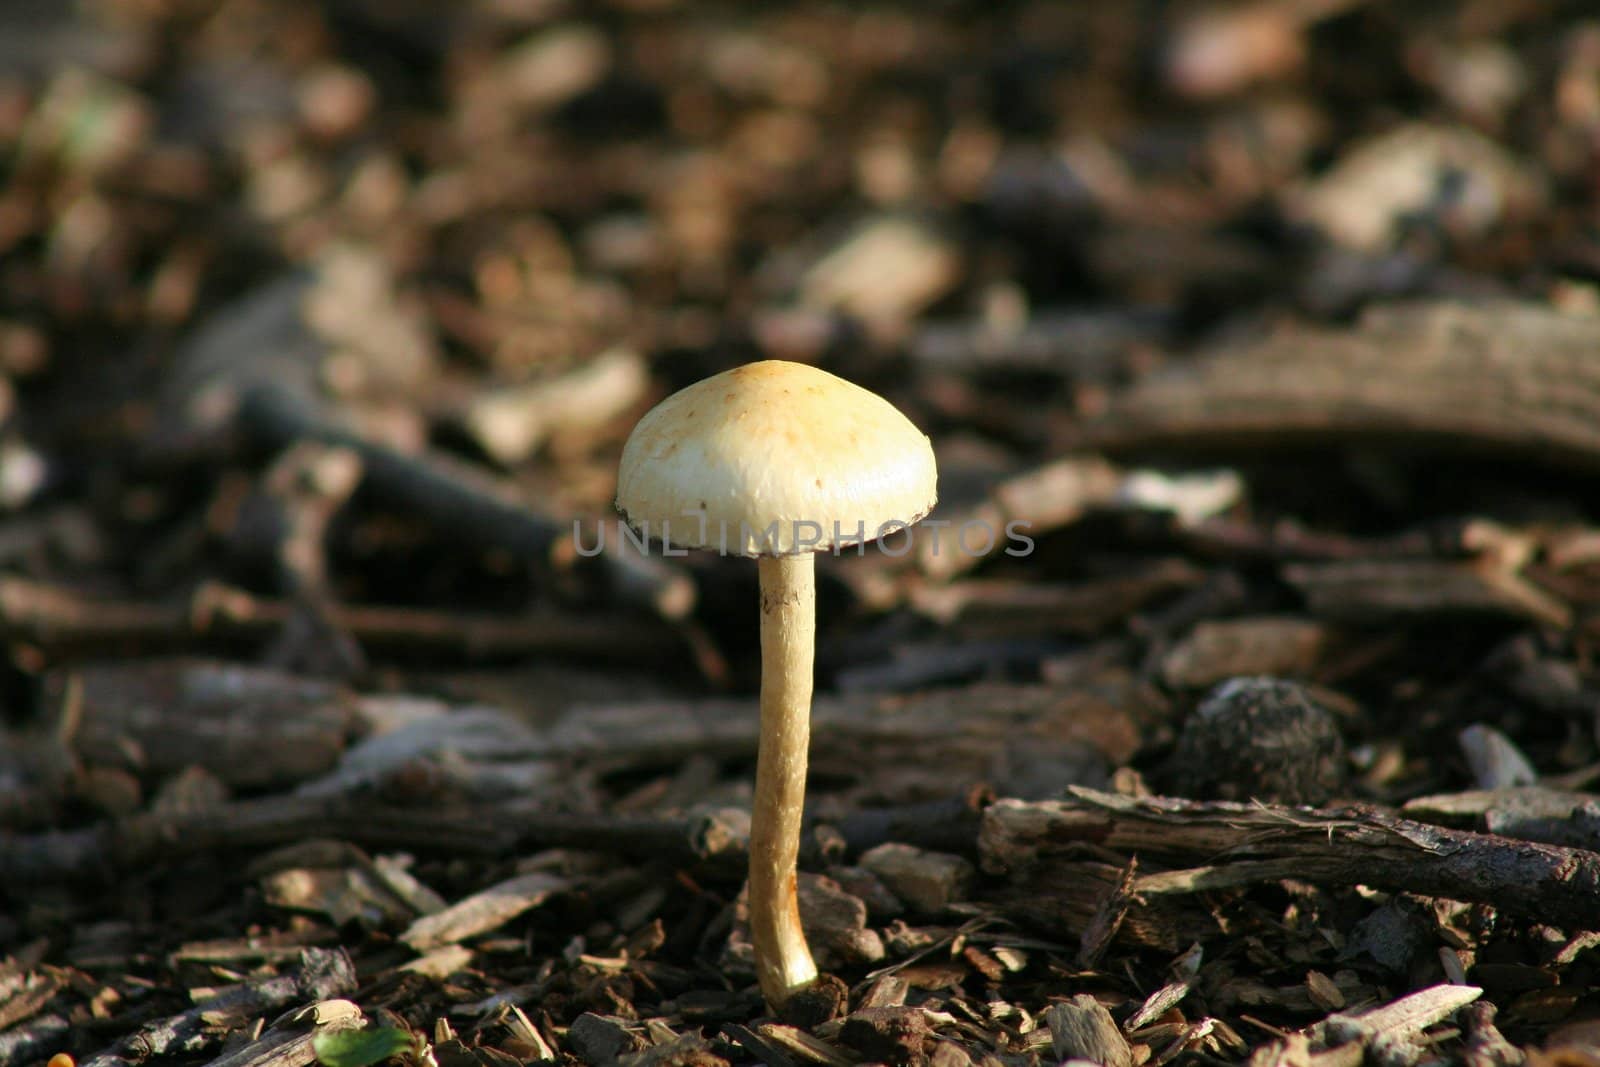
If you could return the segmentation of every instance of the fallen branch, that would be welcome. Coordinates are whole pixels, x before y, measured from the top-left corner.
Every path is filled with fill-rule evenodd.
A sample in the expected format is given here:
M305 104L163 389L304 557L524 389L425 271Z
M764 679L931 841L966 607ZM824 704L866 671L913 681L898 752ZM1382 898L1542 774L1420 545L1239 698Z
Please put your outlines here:
M79 880L113 880L122 872L228 849L259 849L312 838L340 838L374 848L411 849L494 855L508 851L516 834L478 816L440 815L433 811L339 798L274 797L219 805L202 810L152 811L78 830L0 837L0 870L6 870L8 886Z
M504 550L517 559L547 562L571 534L570 520L536 513L489 472L435 451L411 455L372 441L336 423L313 402L278 384L259 384L243 391L239 400L238 423L248 437L279 450L307 440L351 450L361 459L364 486L376 497L421 516L442 531L480 547ZM692 577L658 557L619 551L600 556L614 593L629 603L648 606L666 618L683 619L692 611L698 594Z
M1481 304L1411 302L1374 308L1353 328L1289 327L1252 345L1231 347L1146 379L1117 396L1104 416L1076 425L1061 446L1120 452L1177 444L1187 448L1265 442L1278 449L1291 440L1338 442L1406 438L1495 453L1516 452L1591 470L1600 464L1600 379L1592 356L1600 340L1600 325L1594 318L1562 314L1543 304L1510 302Z
M261 597L217 584L202 585L187 601L105 600L87 597L69 588L12 577L0 578L0 630L10 641L25 641L52 653L126 650L131 645L146 651L175 648L193 652L196 640L222 645L243 640L267 640L277 634L298 609L291 601ZM422 654L471 660L539 654L655 662L684 655L684 644L664 626L641 621L637 616L584 614L505 617L391 607L328 605L328 621L370 651L394 654Z
M315 838L341 839L372 849L414 850L449 855L504 856L521 849L569 847L616 853L674 863L705 863L735 871L743 860L747 828L737 816L718 810L676 818L619 817L542 812L509 806L465 808L444 813L377 802L361 796L319 797L289 796L227 803L199 811L153 811L75 831L0 837L0 870L6 871L8 888L54 882L115 879L121 872L165 864L208 853L271 848Z
M24 1064L46 1059L54 1049L61 1047L72 1030L66 1018L59 1014L49 1014L37 1018L29 1022L9 1028L0 1033L0 1065Z
M1503 910L1580 931L1600 923L1600 854L1446 829L1373 811L1338 811L1226 802L1203 803L1170 798L1131 798L1072 787L1068 799L1032 802L1002 799L986 809L980 834L980 854L987 869L995 873L1025 870L1044 855L1084 844L1177 868L1136 878L1131 892L1150 898L1288 879L1374 887L1495 905Z

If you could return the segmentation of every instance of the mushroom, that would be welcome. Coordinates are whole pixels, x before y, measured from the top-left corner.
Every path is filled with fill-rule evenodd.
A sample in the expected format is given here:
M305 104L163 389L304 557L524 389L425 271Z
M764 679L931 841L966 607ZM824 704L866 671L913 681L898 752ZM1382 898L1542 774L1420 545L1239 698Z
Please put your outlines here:
M619 469L617 507L629 524L662 542L759 558L761 654L760 734L749 848L749 910L751 934L761 991L774 1010L818 977L799 918L796 873L808 753L815 636L815 552L862 544L920 521L936 501L936 468L930 440L884 398L822 370L786 361L761 361L715 375L667 397L640 420L625 445Z

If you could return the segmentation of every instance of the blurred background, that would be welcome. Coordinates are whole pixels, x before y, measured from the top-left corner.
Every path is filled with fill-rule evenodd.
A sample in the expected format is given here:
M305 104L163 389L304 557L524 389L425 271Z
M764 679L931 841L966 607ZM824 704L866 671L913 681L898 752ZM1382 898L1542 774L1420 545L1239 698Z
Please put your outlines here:
M609 518L618 448L636 418L666 392L743 361L775 357L816 363L886 394L936 438L946 510L980 504L1002 480L1086 444L1184 463L1210 438L1170 409L1118 430L1119 396L1168 370L1285 330L1350 329L1367 307L1408 298L1465 307L1516 299L1580 316L1599 310L1600 23L1582 3L1482 0L1396 5L1349 1L697 5L671 2L276 0L8 0L0 20L0 509L29 519L4 563L93 597L184 598L213 580L236 592L288 597L284 616L316 618L333 602L524 611L542 605L636 608L709 626L689 660L702 677L737 684L750 634L723 613L748 601L750 576L717 560L579 559L569 534ZM1427 463L1341 453L1256 471L1265 511L1371 530L1470 506L1484 491L1481 463L1468 490ZM823 610L894 605L904 592L869 567L835 567ZM282 655L337 674L360 671L359 642L301 640ZM1354 429L1457 431L1445 403ZM1313 390L1296 419L1256 428L1272 447L1325 423ZM1075 541L1030 562L1033 578L1085 575ZM1247 430L1254 402L1246 395L1213 434ZM1514 412L1488 441L1517 443ZM1220 380L1253 383L1261 368L1219 372ZM49 661L21 655L18 682Z
M1198 351L1265 336L1283 323L1345 325L1378 300L1528 298L1579 314L1597 309L1600 23L1583 3L1483 0L1395 5L1346 0L1187 3L691 4L670 0L402 2L251 0L7 0L0 21L0 509L51 518L13 555L33 577L137 597L183 595L203 581L312 599L516 609L551 600L645 603L683 617L697 594L641 560L579 573L567 528L608 517L619 444L641 412L672 388L757 357L812 361L887 394L937 440L948 507L981 499L999 479L1072 448L1120 390ZM1364 474L1330 509L1336 521L1367 525L1396 499ZM306 439L357 452L356 465L301 454L268 472L267 461ZM461 488L461 474L405 464L463 460L510 511ZM1330 512L1328 497L1288 477L1286 512ZM378 510L339 507L358 484L377 487ZM1411 485L1406 510L1438 489ZM488 554L458 551L476 530Z

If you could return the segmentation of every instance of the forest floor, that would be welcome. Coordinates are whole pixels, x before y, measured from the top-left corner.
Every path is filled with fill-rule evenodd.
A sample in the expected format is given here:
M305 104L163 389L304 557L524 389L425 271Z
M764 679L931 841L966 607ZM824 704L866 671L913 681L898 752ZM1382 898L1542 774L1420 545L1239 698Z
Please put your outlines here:
M1586 2L1536 1L898 4L357 0L19 0L0 9L0 1067L159 1063L358 1067L323 1034L401 1031L400 1059L441 1064L979 1064L1600 1064L1600 505L1600 23ZM817 688L800 896L827 992L774 1015L757 992L741 892L757 731L757 569L746 559L631 549L611 508L621 445L641 415L674 388L764 357L815 364L883 394L932 437L940 466L939 543L819 558Z

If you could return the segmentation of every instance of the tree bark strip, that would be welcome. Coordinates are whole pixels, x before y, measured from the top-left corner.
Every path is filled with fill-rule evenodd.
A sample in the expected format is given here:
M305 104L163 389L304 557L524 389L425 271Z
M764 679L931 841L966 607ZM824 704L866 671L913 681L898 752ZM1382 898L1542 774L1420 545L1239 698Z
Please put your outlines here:
M1286 878L1380 888L1491 904L1504 910L1574 930L1600 928L1600 853L1441 828L1374 811L1342 811L1224 802L1203 803L1170 798L1132 798L1073 787L1068 799L1034 802L1000 800L985 811L979 848L986 867L996 873L1024 870L1042 855L1083 842L1178 869L1140 876L1132 888L1136 894L1184 893Z
M1542 304L1507 301L1487 304L1413 302L1371 309L1354 328L1286 328L1251 345L1221 351L1146 379L1116 397L1106 415L1070 429L1065 445L1115 452L1165 445L1282 445L1285 441L1424 439L1487 451L1509 450L1560 464L1589 469L1600 467L1600 365L1592 356L1600 345L1600 319L1562 314Z

